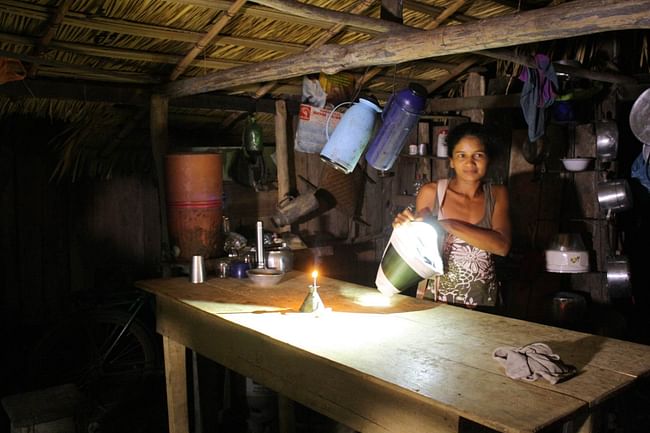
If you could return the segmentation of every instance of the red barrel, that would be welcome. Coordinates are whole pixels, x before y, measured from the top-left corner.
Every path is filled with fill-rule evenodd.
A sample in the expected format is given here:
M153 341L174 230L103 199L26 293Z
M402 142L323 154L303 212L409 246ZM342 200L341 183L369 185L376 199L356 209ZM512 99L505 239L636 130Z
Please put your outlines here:
M222 176L222 155L215 153L178 153L165 156L165 171L168 217L168 227L172 251L175 260L181 262L190 261L193 255L201 255L208 259L221 255L223 242L221 227L223 201Z

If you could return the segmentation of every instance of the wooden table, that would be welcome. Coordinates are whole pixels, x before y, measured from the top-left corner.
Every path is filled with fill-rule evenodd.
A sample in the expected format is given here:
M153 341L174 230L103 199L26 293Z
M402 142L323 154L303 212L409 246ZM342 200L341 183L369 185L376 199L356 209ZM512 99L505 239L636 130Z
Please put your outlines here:
M204 284L190 284L185 277L139 281L137 286L155 295L157 302L157 331L163 335L170 429L172 433L188 432L185 351L187 347L304 405L362 432L460 432L466 420L503 432L536 432L548 428L562 427L566 431L591 432L601 403L629 388L636 379L650 372L650 346L642 345L429 302L399 295L387 299L374 289L327 278L319 278L321 299L332 311L318 316L298 312L312 279L307 275L296 271L286 274L281 284L268 288L254 286L246 279L210 279ZM503 369L492 357L493 349L502 346L523 346L533 342L546 342L564 361L577 367L578 375L554 386L542 379L535 382L524 382L507 378Z

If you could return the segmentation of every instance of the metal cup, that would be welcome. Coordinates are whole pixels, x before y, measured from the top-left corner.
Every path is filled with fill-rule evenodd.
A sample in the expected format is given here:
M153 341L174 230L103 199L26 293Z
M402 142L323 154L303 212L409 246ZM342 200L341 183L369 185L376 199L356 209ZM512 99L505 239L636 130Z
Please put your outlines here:
M190 273L190 281L196 284L204 282L205 276L205 269L204 260L203 256L198 255L194 255L192 258Z
M218 277L221 278L228 278L230 274L230 265L228 261L223 260L218 263Z

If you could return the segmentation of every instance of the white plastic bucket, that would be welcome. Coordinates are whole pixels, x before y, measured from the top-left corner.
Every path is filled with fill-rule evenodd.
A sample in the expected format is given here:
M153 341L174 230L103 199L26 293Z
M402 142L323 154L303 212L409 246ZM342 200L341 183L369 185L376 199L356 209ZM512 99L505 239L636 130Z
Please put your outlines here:
M391 296L409 288L421 280L433 277L434 275L443 273L443 266L439 231L432 224L418 221L413 221L401 225L394 229L383 255L377 274L375 283L379 291L386 295Z

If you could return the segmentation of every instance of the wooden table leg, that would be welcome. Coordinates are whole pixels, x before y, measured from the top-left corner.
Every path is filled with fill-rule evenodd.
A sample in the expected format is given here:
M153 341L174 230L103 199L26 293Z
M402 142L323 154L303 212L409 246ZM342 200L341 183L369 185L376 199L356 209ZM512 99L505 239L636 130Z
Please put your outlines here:
M187 391L186 366L185 346L178 343L163 335L163 343L167 397L169 433L189 433Z
M594 420L595 414L584 413L572 420L565 422L563 426L562 433L597 433L594 429Z
M295 406L294 401L278 393L278 403L279 425L279 429L280 433L295 433L296 430L295 425L295 412L294 410Z

